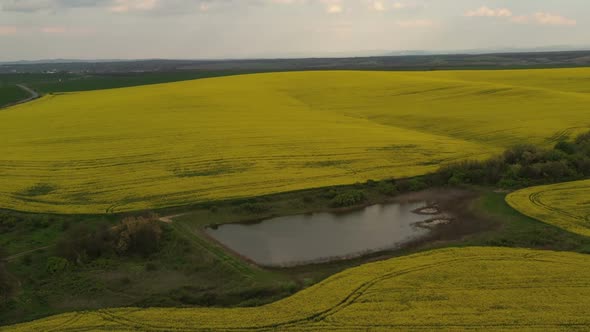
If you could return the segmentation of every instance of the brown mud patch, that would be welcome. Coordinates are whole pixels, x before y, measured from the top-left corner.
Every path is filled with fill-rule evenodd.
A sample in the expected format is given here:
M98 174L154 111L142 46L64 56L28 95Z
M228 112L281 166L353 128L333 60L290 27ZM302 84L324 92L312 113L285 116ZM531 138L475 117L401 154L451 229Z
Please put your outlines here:
M412 202L425 201L429 203L423 209L418 209L415 213L427 215L435 209L439 212L431 215L433 217L417 224L418 227L424 227L433 231L425 237L412 242L407 245L405 249L423 249L437 245L442 245L446 243L457 242L462 240L468 236L496 229L500 225L497 221L490 218L479 213L472 207L474 202L479 198L481 194L475 191L462 189L430 189L423 191L404 194L395 197L394 202Z

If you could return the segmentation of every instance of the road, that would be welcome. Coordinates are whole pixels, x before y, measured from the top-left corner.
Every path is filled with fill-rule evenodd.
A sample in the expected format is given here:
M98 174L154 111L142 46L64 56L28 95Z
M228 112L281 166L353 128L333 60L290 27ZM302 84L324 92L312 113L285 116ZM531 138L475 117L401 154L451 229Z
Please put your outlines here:
M25 99L23 99L19 101L4 105L0 105L0 109L9 107L28 102L40 98L40 94L39 93L23 84L16 84L16 86L23 90L27 92L30 96Z
M30 88L23 84L17 84L18 87L30 94L30 97L26 99L20 101L15 104L18 104L23 103L36 99L40 97L40 94L38 93L34 90Z

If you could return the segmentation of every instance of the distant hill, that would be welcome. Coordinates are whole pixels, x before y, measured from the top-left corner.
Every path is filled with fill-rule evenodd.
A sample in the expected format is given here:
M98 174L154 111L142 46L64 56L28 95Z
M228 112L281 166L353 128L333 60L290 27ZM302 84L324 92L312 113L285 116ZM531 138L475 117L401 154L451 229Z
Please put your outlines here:
M175 71L222 71L227 70L249 72L312 70L429 70L454 69L488 69L575 67L590 66L590 51L546 51L544 47L533 52L517 52L511 49L498 50L497 52L484 52L480 50L467 50L462 54L431 54L427 51L390 52L384 55L376 56L304 58L250 59L185 60L152 59L140 60L77 60L61 59L0 63L0 73L32 73L55 72L88 73L166 72Z

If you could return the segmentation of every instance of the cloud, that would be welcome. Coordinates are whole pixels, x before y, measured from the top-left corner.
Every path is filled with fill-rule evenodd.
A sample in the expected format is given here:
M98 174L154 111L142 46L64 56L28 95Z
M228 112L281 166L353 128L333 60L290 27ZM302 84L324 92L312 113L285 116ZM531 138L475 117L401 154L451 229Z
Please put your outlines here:
M431 20L425 19L418 19L414 20L408 20L400 21L396 22L396 25L403 28L424 28L431 27L435 25L435 22Z
M342 5L342 0L319 0L320 3L324 5L326 13L331 14L339 14L343 12L344 10L343 3Z
M363 2L367 3L369 10L380 12L386 11L399 10L405 10L423 8L427 7L423 4L419 4L415 2L405 2L397 1L393 2L386 0L366 0Z
M543 12L538 12L533 15L534 20L539 24L546 25L558 25L573 26L577 25L577 21L574 19L567 18L560 15Z
M114 3L108 8L110 12L119 13L126 13L132 11L150 11L156 8L158 4L159 0L114 0Z
M332 4L334 5L329 5L326 10L328 12L326 13L334 14L343 12L343 9L341 5L337 4Z
M486 6L484 6L477 9L468 11L465 14L465 16L470 17L511 17L513 16L512 11L506 8L501 8L493 9Z
M406 3L400 2L396 2L391 6L395 9L404 9L409 7L410 6Z
M269 0L270 3L275 4L288 4L286 5L294 4L305 3L308 1L304 0Z
M15 26L0 26L0 36L4 36L13 35L17 33L18 32L18 28Z
M573 26L577 25L577 21L574 19L567 18L561 15L543 12L538 12L532 15L527 15L515 16L511 18L512 22L520 24L535 24L542 25L565 26Z
M471 17L495 17L507 19L514 23L521 24L535 24L544 25L567 26L576 26L578 21L556 14L544 12L540 12L530 15L514 15L510 9L502 8L493 9L486 6L484 6L477 9L466 12L464 16Z
M382 1L372 1L369 8L376 11L385 11L386 9L386 7Z

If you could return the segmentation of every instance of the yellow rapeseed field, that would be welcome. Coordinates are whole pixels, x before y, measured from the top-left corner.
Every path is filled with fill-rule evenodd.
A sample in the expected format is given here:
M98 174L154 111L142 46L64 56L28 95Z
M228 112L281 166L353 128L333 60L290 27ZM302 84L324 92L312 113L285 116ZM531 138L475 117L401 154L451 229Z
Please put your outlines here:
M568 231L586 236L590 236L590 180L580 181L535 187L524 189L511 194L506 199L511 206L524 214L542 221L562 228Z
M65 314L15 326L0 328L1 332L66 331L183 331L272 330L315 331L322 330L353 331L380 330L387 331L428 330L479 331L564 331L587 330L590 325L590 262L587 255L518 249L477 247L440 250L369 264L342 272L287 299L258 308L217 309L209 308L183 309L113 309Z
M352 183L374 179L414 176L434 170L442 164L468 158L483 158L516 143L550 144L558 139L590 128L590 69L561 69L557 70L408 72L364 72L346 71L275 73L237 76L119 89L52 95L39 100L0 111L0 207L15 210L62 213L104 213L164 207L208 200L242 197L308 188Z

